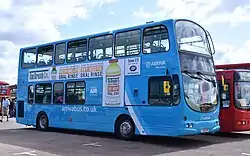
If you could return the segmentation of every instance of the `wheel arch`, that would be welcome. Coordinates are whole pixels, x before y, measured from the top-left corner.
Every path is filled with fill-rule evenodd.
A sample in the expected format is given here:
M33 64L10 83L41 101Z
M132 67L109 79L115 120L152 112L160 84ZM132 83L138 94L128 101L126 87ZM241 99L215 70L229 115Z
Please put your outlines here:
M113 126L114 130L115 133L116 128L115 130L116 126L121 119L128 118L132 121L134 126L136 127L135 123L132 118L129 114L120 114L116 119Z
M48 121L48 127L50 123L49 120L47 113L45 111L41 111L37 113L36 118L36 126L37 126L39 121L39 117L42 115L45 115L47 117Z

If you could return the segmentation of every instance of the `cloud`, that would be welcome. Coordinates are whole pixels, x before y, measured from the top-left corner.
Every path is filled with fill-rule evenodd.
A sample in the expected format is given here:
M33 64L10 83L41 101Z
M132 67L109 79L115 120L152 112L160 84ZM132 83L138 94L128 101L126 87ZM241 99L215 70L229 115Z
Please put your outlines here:
M60 39L60 32L58 31L58 27L69 23L75 18L87 19L91 15L92 10L97 9L108 3L111 3L117 0L52 0L35 0L5 0L0 2L0 22L1 26L0 29L0 67L1 71L0 80L7 81L12 84L16 83L19 50L21 46L22 47L30 45L35 44L52 41Z
M144 18L150 18L154 16L155 15L149 12L144 11L144 8L142 7L140 7L139 11L134 12L133 15L137 17Z
M5 1L0 1L0 11L3 10L9 10L12 4L12 0L3 0Z
M224 23L229 24L232 26L237 26L241 24L246 22L250 22L250 2L249 2L243 6L237 5L239 6L234 6L234 9L226 10L225 8L222 12L220 9L227 4L231 3L230 1L220 0L177 0L173 1L169 0L157 0L158 11L150 12L144 11L144 7L140 7L139 11L135 11L133 14L135 17L147 19L153 19L160 20L168 18L187 18L195 21L200 23L205 26L220 23Z
M135 12L134 15L141 18L156 18L160 19L167 18L190 18L198 20L204 19L207 15L209 13L215 10L221 4L221 0L177 0L173 1L169 0L157 0L158 11L156 12L147 12L140 8L140 10Z
M250 22L250 5L246 5L248 6L238 6L232 11L234 12L224 12L213 14L205 20L202 21L204 25L221 24L221 23L230 24L231 27L235 27L245 23Z
M216 50L216 53L214 57L216 65L217 64L232 63L236 63L249 62L250 54L250 40L247 40L244 44L244 46L240 47L236 47L232 45L226 44L218 44L215 46Z

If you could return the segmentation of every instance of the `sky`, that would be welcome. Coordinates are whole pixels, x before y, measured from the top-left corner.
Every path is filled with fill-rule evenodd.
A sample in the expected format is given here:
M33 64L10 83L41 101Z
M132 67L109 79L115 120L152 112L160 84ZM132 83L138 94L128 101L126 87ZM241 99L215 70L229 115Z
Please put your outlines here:
M0 80L6 81L12 84L16 84L17 80L17 72L19 52L20 48L28 46L64 39L86 35L115 29L144 24L148 21L158 21L170 18L187 18L201 24L206 29L209 31L213 39L216 51L214 58L216 64L248 62L250 59L250 0L156 0L0 0L0 7Z

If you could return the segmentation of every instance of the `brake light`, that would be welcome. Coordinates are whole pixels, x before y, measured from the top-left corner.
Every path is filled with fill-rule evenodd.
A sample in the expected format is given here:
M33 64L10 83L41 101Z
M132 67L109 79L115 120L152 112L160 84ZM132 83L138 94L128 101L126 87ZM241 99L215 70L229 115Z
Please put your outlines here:
M239 125L244 125L248 123L247 121L243 120L241 121L237 121L236 124Z

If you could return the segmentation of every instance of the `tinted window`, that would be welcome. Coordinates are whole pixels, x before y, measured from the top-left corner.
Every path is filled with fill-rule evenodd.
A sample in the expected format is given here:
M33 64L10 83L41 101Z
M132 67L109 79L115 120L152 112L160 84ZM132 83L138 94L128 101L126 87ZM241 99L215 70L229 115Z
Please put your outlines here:
M32 85L28 86L28 103L32 104L33 102L34 104L34 87L35 86Z
M66 85L67 88L65 89L67 90L66 93L66 103L69 104L84 104L85 102L85 82L81 81L83 82L68 82Z
M62 104L64 100L64 84L62 83L54 83L54 91L53 95L54 93L53 99L54 103L58 104Z
M163 26L157 26L148 28L147 27L144 31L143 38L143 52L146 53L164 52L169 50L169 42L168 33L167 29Z
M113 53L112 45L113 43L113 36L111 35L104 35L106 36L102 36L91 38L89 41L89 59L92 60L96 60L108 58L111 58Z
M34 49L23 50L22 55L22 68L28 68L35 67L36 59L36 48L32 48Z
M35 99L35 103L44 104L50 104L51 102L51 98L52 88L51 86L53 85L49 84L40 84L36 85Z
M51 46L40 47L38 50L38 55L37 66L48 66L52 65L53 61L52 59L54 47L53 45L49 45Z
M168 93L167 94L165 90L166 88L165 84L166 84L168 80L171 87L170 77L151 77L149 80L149 104L156 105L160 105L164 104L169 105L172 103L172 99L171 91Z
M81 40L69 42L68 44L68 48L67 61L70 62L81 62L85 60L86 60L87 50L87 40L85 39L86 40Z
M62 44L57 44L56 46L55 59L55 63L58 64L63 64L65 60L65 53L66 49L65 51L66 46L65 48L65 43L60 43Z
M115 56L124 56L135 55L139 54L141 49L140 38L140 30L135 30L131 31L119 33L116 34L115 43Z

